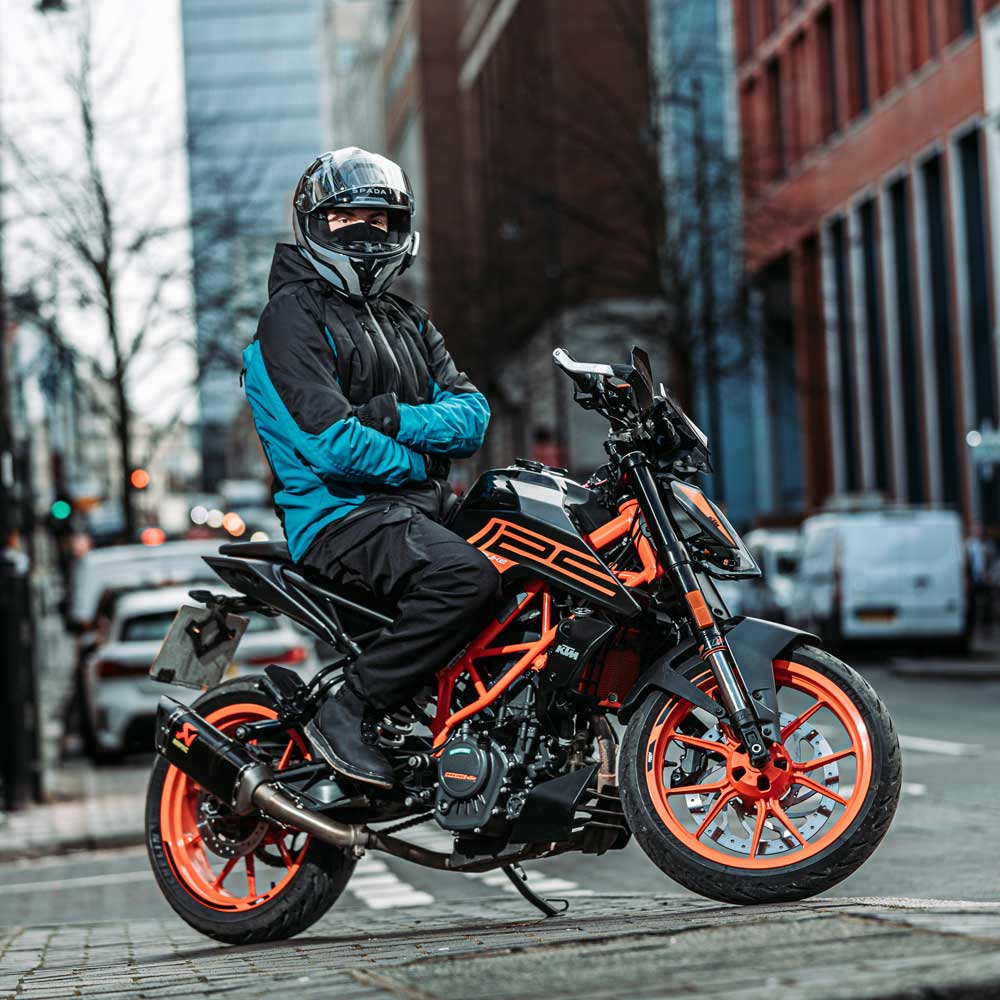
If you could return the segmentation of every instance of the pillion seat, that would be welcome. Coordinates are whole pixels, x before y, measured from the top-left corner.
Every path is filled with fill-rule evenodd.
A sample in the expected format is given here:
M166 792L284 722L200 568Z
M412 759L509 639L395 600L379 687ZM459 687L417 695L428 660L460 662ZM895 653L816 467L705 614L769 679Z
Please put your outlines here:
M219 554L224 555L250 559L259 559L272 562L293 563L286 542L248 541L246 542L234 542L224 543L219 546Z

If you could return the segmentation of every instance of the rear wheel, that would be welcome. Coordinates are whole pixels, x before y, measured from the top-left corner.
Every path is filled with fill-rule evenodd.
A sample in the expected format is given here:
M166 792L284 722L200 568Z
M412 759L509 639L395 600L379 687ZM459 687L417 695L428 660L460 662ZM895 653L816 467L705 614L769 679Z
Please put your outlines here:
M754 769L733 738L710 714L662 691L650 695L628 725L621 753L623 806L635 837L653 862L677 882L707 897L733 903L792 901L809 897L832 887L858 869L875 849L887 831L899 800L902 760L893 724L875 691L856 671L824 651L800 646L789 660L774 662L783 744L772 747L770 763L761 770ZM713 674L697 662L684 674L710 696L718 693Z
M304 833L279 827L255 813L241 818L161 757L154 764L146 802L146 832L147 848L157 882L170 905L190 926L212 938L236 945L286 939L302 931L319 919L340 896L357 863L351 854L315 840ZM268 697L248 679L236 679L200 697L193 706L220 731L231 735L238 725L278 716ZM264 747L273 754L275 773L308 759L307 747L298 732L289 732Z

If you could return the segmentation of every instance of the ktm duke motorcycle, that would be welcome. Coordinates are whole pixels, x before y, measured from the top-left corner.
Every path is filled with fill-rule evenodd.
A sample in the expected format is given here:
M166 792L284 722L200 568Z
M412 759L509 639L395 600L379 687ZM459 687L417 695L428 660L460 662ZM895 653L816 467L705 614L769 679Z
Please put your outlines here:
M146 816L148 850L157 881L171 906L195 929L224 942L245 943L288 938L316 922L341 895L363 851L381 851L433 869L469 873L501 868L526 898L550 915L558 910L531 892L518 863L573 851L597 855L624 847L632 835L661 872L705 897L733 903L792 901L825 891L858 869L884 837L897 806L902 768L895 729L876 692L851 668L818 647L816 637L778 624L730 615L712 580L757 576L760 570L722 511L690 480L709 468L707 439L662 386L655 396L647 357L637 348L625 365L582 364L560 348L553 360L575 382L576 401L608 418L607 465L584 486L567 478L565 471L522 460L481 476L448 523L489 558L503 578L502 600L478 637L437 673L435 685L376 726L381 747L394 765L397 785L389 791L352 781L331 770L311 748L303 728L341 675L391 617L352 594L339 593L291 562L282 543L229 543L206 561L239 596L191 592L204 607L178 618L151 673L161 679L209 687L190 706L161 698ZM206 662L226 663L245 611L288 615L341 652L308 683L276 664L254 677L204 676ZM407 840L408 828L432 822L453 839L450 854ZM170 661L164 651L182 641L195 648Z

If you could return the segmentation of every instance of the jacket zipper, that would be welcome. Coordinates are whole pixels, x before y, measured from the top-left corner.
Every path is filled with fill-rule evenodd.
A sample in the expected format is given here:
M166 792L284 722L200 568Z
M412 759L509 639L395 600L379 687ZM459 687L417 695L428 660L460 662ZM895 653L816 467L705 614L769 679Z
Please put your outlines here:
M402 378L400 366L395 354L388 342L378 322L374 316L367 301L364 304L365 309L374 325L375 330L388 354L392 361L396 371L398 384L402 387ZM370 330L368 335L371 336Z

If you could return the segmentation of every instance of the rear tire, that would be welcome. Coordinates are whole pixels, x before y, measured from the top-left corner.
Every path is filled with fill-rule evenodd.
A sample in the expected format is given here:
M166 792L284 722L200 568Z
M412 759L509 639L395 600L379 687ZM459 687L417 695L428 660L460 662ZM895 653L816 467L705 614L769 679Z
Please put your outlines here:
M271 896L266 890L258 903L248 895L244 900L234 895L231 902L210 892L210 878L198 878L205 862L194 854L188 839L199 835L198 828L177 830L178 802L184 801L182 782L190 782L160 756L153 766L146 801L146 845L155 878L168 903L189 926L213 939L235 945L283 940L298 934L320 919L341 895L357 863L351 853L309 838L304 846L294 848L296 869L279 883ZM259 718L274 717L273 704L251 679L236 678L201 696L192 706L210 720L236 705L247 706L244 714L252 715L254 706L261 708ZM217 865L219 858L201 847L205 860ZM249 852L255 873L257 851Z
M897 807L901 785L901 756L893 722L874 690L857 672L825 651L803 645L789 658L839 691L854 708L867 733L871 753L860 749L857 755L869 753L868 789L851 793L850 807L857 810L851 819L846 808L828 829L822 826L813 841L783 849L780 838L792 835L777 819L777 814L763 811L779 839L759 843L740 857L734 847L729 865L721 856L729 840L739 841L727 818L726 835L714 836L710 825L700 839L692 833L686 844L665 822L661 811L671 805L656 807L650 786L658 783L653 779L656 730L677 713L683 721L693 718L690 704L664 692L652 692L627 726L621 753L621 795L626 816L636 839L649 858L669 877L702 896L729 903L742 904L795 901L826 891L859 869L885 836ZM697 660L681 673L711 692L715 680ZM726 793L725 787L713 800L709 794L679 795L687 801L698 800L702 812ZM731 801L749 813L748 800L738 795ZM727 805L719 815L717 832L722 833L722 818L730 809ZM786 795L803 794L801 786L792 785ZM740 833L738 816L732 823ZM796 854L808 855L796 862ZM787 853L787 864L780 863Z

